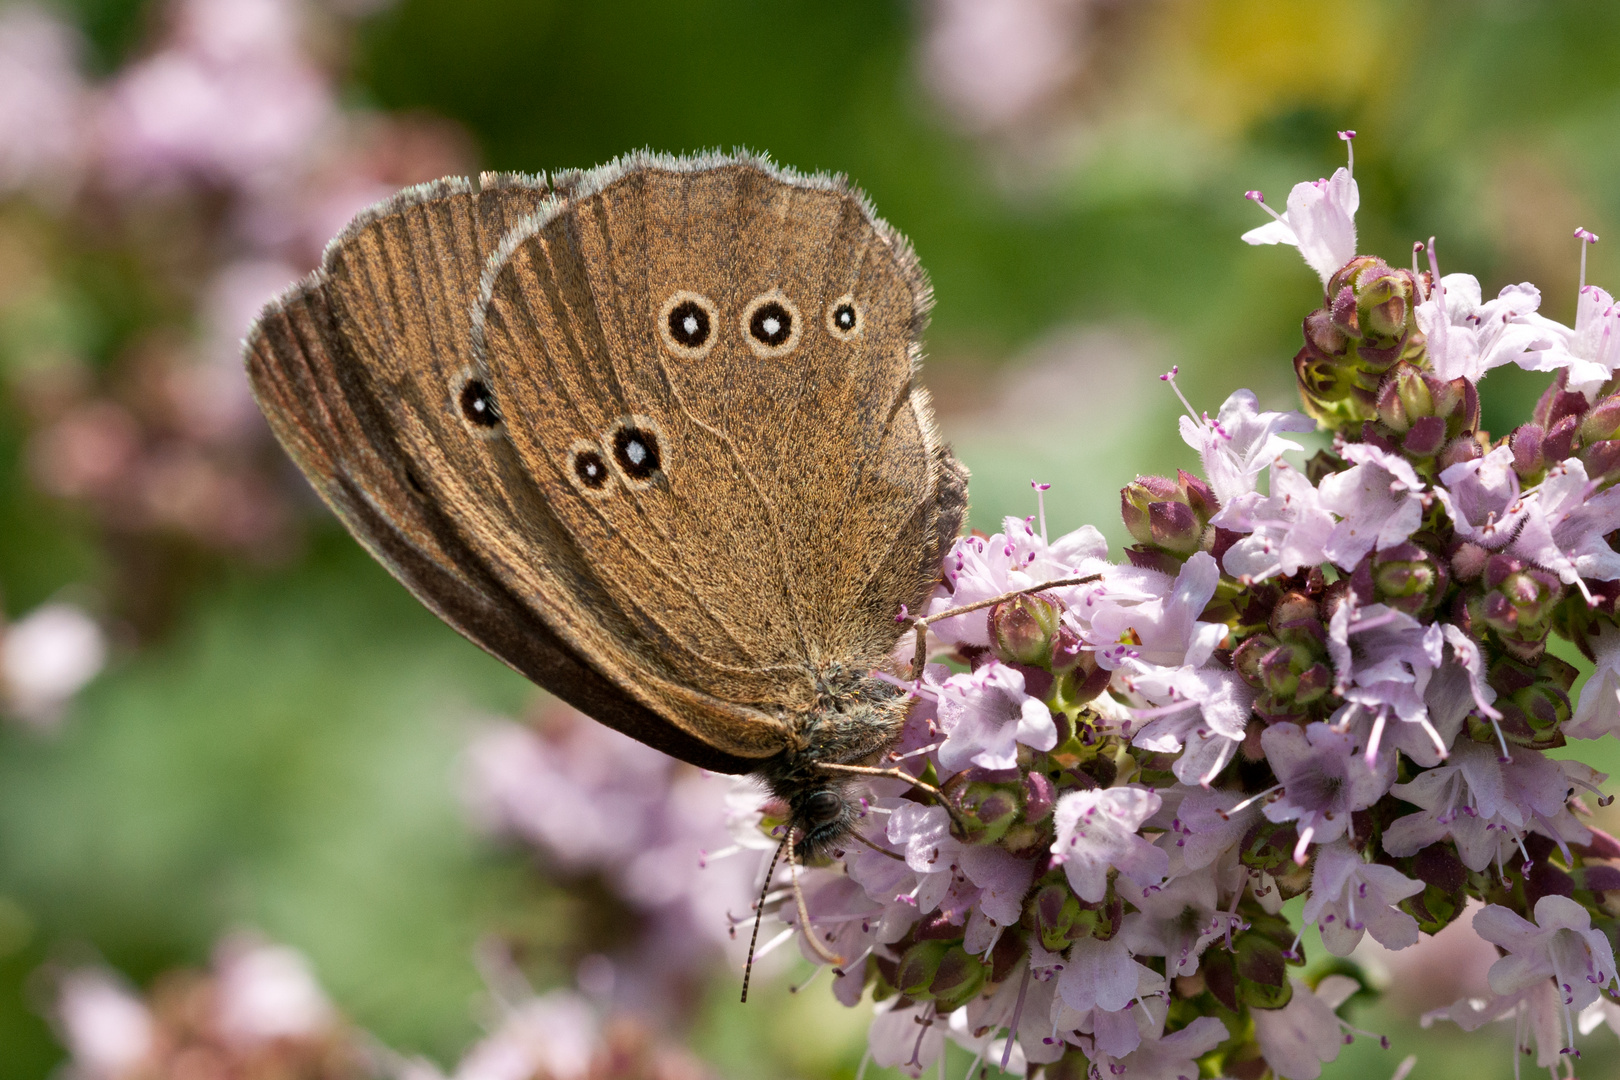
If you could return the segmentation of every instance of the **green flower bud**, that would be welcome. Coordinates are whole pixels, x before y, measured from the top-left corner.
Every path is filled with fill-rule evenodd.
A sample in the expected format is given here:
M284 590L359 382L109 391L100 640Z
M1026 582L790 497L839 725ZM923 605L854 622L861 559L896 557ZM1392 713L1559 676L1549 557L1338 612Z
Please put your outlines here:
M976 957L966 951L960 943L948 947L940 960L933 978L929 985L929 993L936 1001L941 1012L949 1012L965 1004L979 993L985 983L987 975L986 965Z
M978 844L994 843L1002 838L1017 819L1024 805L1019 783L998 784L976 781L966 786L958 806L968 828L968 842Z
M929 988L939 971L942 962L950 947L947 942L936 940L925 940L912 945L902 957L898 967L895 983L900 992L912 998L927 999L930 995Z
M1531 664L1509 655L1498 658L1489 671L1487 682L1499 694L1493 706L1503 714L1497 725L1507 742L1535 749L1551 749L1564 745L1565 739L1559 728L1573 713L1568 694L1578 672L1573 666L1545 652L1536 663ZM1478 742L1493 742L1497 736L1489 721L1472 714L1468 718L1469 735Z
M1507 650L1518 659L1532 663L1539 659L1545 649L1554 611L1564 592L1564 586L1556 576L1505 554L1493 554L1486 561L1479 586L1483 591L1475 594L1468 602L1469 615L1474 626L1488 626Z
M1371 553L1359 564L1350 577L1351 586L1361 604L1381 603L1410 615L1417 616L1432 610L1444 596L1449 585L1450 575L1445 565L1435 559L1431 553L1415 544L1403 543L1393 547Z
M1256 713L1269 722L1296 721L1325 712L1333 678L1326 651L1326 630L1321 621L1319 605L1305 593L1291 592L1277 602L1268 621L1269 633L1259 633L1244 640L1233 655L1233 667L1253 686L1262 691L1253 706Z
M1384 380L1380 389L1377 404L1379 421L1396 434L1405 434L1416 420L1435 416L1435 402L1422 372L1411 364L1399 364Z
M1075 932L1081 917L1082 907L1079 900L1066 885L1053 883L1043 886L1028 903L1035 931L1045 949L1056 952L1066 949L1077 938L1086 936L1084 932Z

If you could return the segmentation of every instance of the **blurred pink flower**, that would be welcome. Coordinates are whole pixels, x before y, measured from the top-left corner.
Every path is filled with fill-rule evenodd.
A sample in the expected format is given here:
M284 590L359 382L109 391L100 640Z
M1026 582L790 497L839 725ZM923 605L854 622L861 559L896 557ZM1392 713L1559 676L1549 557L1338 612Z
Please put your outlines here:
M930 0L922 43L923 81L964 127L976 133L989 133L1019 124L1051 104L1083 69L1085 34L1094 0Z
M44 726L56 721L71 698L103 669L107 656L107 642L99 624L80 607L63 601L46 604L7 627L0 628L0 688L8 711L33 724Z
M498 1030L470 1050L453 1072L454 1080L529 1080L534 1077L544 1077L548 1080L586 1080L599 1049L600 1029L596 1013L584 999L568 991L555 991L511 1008Z
M249 1044L283 1038L313 1038L332 1028L337 1021L336 1013L320 986L309 960L293 948L268 943L254 936L243 934L226 938L215 951L214 964L217 979L216 1020L220 1033L227 1041Z
M53 202L77 186L78 172L85 158L90 91L79 70L80 39L74 30L35 5L23 3L0 10L0 192L25 188Z
M174 33L160 50L123 71L109 87L99 121L99 145L112 181L119 186L170 185L188 180L261 188L285 181L288 168L299 164L324 127L335 121L336 110L328 80L302 48L299 6L291 0L181 0L174 11Z
M144 1002L111 972L95 969L82 969L67 973L60 982L54 1018L60 1036L72 1056L72 1074L84 1080L119 1080L133 1075L148 1059L155 1046L155 1022Z
M735 780L696 770L560 706L546 713L539 730L505 720L489 724L471 741L464 760L462 792L470 813L485 829L526 841L563 878L597 877L641 920L640 933L628 930L610 959L614 997L641 1008L654 1008L664 980L696 973L713 963L723 948L741 949L732 931L748 918L763 868L754 858L727 856L773 847L757 829L760 789L745 780L750 817L733 830ZM733 838L738 831L750 841L739 845Z

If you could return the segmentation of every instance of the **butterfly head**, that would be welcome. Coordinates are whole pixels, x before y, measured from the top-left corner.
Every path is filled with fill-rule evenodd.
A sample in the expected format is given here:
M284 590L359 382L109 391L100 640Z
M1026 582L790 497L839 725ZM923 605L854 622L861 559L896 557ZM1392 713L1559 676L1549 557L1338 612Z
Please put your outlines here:
M795 855L802 860L810 860L833 849L855 828L860 816L858 804L847 796L845 788L849 782L839 778L822 777L822 783L810 785L789 799L792 827L800 834L795 846Z
M834 850L860 825L864 807L853 791L864 781L861 772L870 773L898 738L909 702L893 685L863 673L857 675L834 671L822 683L819 705L803 717L799 745L776 758L761 773L776 796L787 803L791 828L799 836L794 846L795 856L809 861Z

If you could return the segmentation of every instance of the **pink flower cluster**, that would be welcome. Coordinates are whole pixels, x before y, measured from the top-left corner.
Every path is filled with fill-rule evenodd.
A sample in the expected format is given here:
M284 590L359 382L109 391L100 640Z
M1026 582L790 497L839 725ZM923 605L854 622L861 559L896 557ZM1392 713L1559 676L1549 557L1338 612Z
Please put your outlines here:
M736 927L747 923L763 870L746 852L769 852L774 846L757 828L758 785L696 770L562 706L552 705L529 725L500 720L483 723L468 747L463 768L464 803L486 832L523 842L553 881L619 903L618 912L593 912L592 924L612 929L605 939L576 938L579 981L590 992L644 1015L668 1018L691 1003L691 987L727 955L740 964L746 955Z
M1488 302L1472 277L1395 268L1355 251L1356 186L1349 170L1294 190L1285 214L1245 239L1298 245L1327 286L1294 364L1305 412L1264 411L1249 391L1235 392L1213 417L1188 408L1180 433L1201 459L1203 476L1140 477L1122 491L1122 513L1134 543L1116 563L1094 527L1049 540L1034 517L955 543L930 615L1023 589L1027 595L932 623L936 651L955 662L928 666L894 765L938 788L950 806L900 779L872 780L856 839L800 876L806 925L784 887L775 914L834 957L834 993L851 1006L869 991L879 1004L870 1035L871 1060L920 1076L952 1041L995 1065L1057 1077L1314 1079L1354 1033L1339 1011L1362 982L1306 965L1302 930L1282 909L1295 896L1328 954L1347 958L1365 938L1398 951L1442 930L1477 899L1476 933L1499 947L1488 1001L1461 1002L1445 1014L1468 1028L1502 1016L1530 1021L1544 1067L1569 1072L1576 1034L1616 1015L1614 940L1620 908L1620 844L1582 820L1606 776L1549 750L1620 730L1620 474L1620 311L1602 290L1584 286L1575 328L1539 316L1533 286L1513 285ZM1529 422L1499 440L1480 430L1476 380L1505 362L1555 376ZM1595 666L1577 703L1570 697L1579 670L1547 648L1554 633L1574 643ZM1333 441L1306 461L1299 435L1317 429Z
M507 965L495 960L490 973L502 987L491 990L489 1035L474 1044L448 1074L426 1058L401 1056L342 1017L318 983L310 961L294 949L240 933L220 942L208 972L180 969L162 973L148 993L140 994L109 969L84 967L51 972L56 991L49 1017L70 1055L62 1076L83 1080L444 1080L704 1080L714 1074L685 1050L660 1039L627 1013L606 1013L579 994L561 989L537 996Z
M0 229L17 272L0 295L0 316L31 331L8 339L8 379L29 427L27 460L35 485L51 496L89 507L113 537L111 556L139 562L141 545L180 536L204 548L273 559L286 553L295 537L296 499L246 384L240 360L240 334L265 298L312 268L325 242L356 212L405 185L467 168L466 138L448 123L347 110L338 98L345 21L296 0L165 0L151 21L160 31L133 59L102 81L85 77L75 30L39 7L23 3L0 10L0 202L28 201L44 213L9 216Z

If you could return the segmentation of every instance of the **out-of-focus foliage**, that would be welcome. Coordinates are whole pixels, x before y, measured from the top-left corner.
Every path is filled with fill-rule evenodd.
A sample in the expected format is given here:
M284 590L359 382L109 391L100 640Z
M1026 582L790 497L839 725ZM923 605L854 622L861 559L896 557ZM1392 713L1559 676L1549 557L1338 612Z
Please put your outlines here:
M1396 252L1438 234L1442 264L1479 273L1488 292L1527 278L1544 287L1546 314L1569 322L1574 312L1578 224L1620 243L1620 7L1555 3L1199 0L634 0L196 1L224 21L187 46L184 5L161 0L73 0L47 10L0 6L6 26L52 17L78 32L0 55L0 184L0 588L8 626L54 602L94 614L111 647L106 671L65 708L0 730L0 1080L43 1077L60 1058L42 967L106 962L143 987L165 969L203 966L220 935L247 926L304 951L343 1014L397 1049L454 1063L479 1036L477 944L492 937L520 944L523 969L540 988L574 983L579 940L603 906L478 833L456 798L458 762L478 712L523 713L528 689L417 606L316 508L244 406L231 349L256 304L308 267L346 214L389 188L449 170L586 167L642 145L672 152L747 144L800 168L847 171L916 245L937 289L927 372L947 429L972 468L975 523L1030 511L1029 480L1048 480L1051 528L1117 520L1117 491L1137 474L1190 464L1185 446L1139 433L1168 431L1177 405L1153 376L1177 362L1194 406L1212 409L1230 386L1251 385L1269 408L1294 405L1288 363L1318 292L1292 251L1246 248L1236 237L1264 219L1240 194L1258 183L1272 198L1343 163L1335 129L1356 128L1363 249ZM792 997L780 981L737 1007L735 970L720 966L690 1012L694 1047L728 1075L851 1076L864 1038L819 986ZM214 82L146 85L157 130L208 104L236 158L176 137L163 157L133 153L131 113L106 104L187 48L208 55ZM1390 1030L1427 1077L1511 1075L1504 1042ZM1541 379L1503 370L1485 386L1484 425L1498 435L1527 419ZM1387 1075L1394 1064L1363 1040L1327 1076ZM18 90L78 79L53 115ZM48 123L98 115L85 143L62 143ZM1598 244L1589 278L1620 286L1620 259Z

